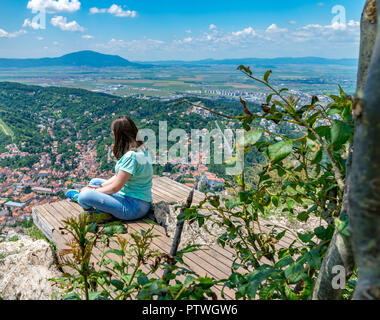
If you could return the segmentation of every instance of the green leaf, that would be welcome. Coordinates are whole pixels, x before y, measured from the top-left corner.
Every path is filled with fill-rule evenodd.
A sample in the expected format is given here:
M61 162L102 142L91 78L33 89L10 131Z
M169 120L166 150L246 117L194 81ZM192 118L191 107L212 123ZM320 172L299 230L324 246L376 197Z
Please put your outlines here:
M111 254L115 254L119 256L123 256L125 255L123 251L122 250L114 249L110 249L106 251L105 254L106 255Z
M305 257L306 260L312 268L319 269L321 265L321 258L317 250L316 249L312 249L312 250L306 253L304 257Z
M78 293L77 293L71 292L73 293L68 294L63 297L63 300L81 300L81 299Z
M315 155L312 160L311 164L316 164L320 162L321 162L323 154L323 152L321 148Z
M290 256L286 256L284 257L278 261L275 265L276 268L281 268L282 270L282 268L291 264L294 263L294 259Z
M269 285L271 286L265 286L260 290L259 294L260 300L270 300L273 295L275 286L273 285Z
M286 201L287 206L288 210L292 212L293 208L295 204L295 201L292 199L288 198Z
M137 280L140 285L142 285L142 286L147 284L148 282L149 284L149 278L148 280L147 276L144 276L142 275L138 277Z
M279 233L276 237L277 240L281 240L285 235L286 234L286 230L283 230L283 231Z
M340 95L343 99L344 97L345 99L346 95L342 87L338 84L340 91Z
M268 105L269 105L274 94L269 94L267 97L266 102Z
M333 122L331 129L331 139L332 143L336 146L339 146L345 143L352 137L354 129L353 125L340 121L337 120Z
M312 105L313 105L317 103L318 101L319 103L319 98L316 96L312 96L311 106Z
M264 81L268 83L269 76L272 72L272 70L268 70L264 75Z
M247 67L243 66L245 65L241 65L237 67L237 69L246 73L250 75L252 75L252 71L251 71L249 66Z
M306 222L308 220L309 216L309 214L305 211L302 212L297 215L297 219L302 222Z
M277 168L277 172L279 176L280 177L284 176L286 173L286 172L282 167L278 166Z
M310 116L307 120L308 123L312 126L313 126L317 119L319 115L319 112L316 112Z
M257 291L261 283L262 282L268 278L276 272L272 267L265 265L263 265L256 270L248 276L248 282L249 282L247 290L250 297L255 297Z
M349 237L350 236L349 227L349 217L348 215L344 213L339 218L335 218L335 223L337 227L340 234L344 236Z
M329 140L330 140L330 127L328 126L317 126L319 127L315 127L315 131L322 137L324 137Z
M288 300L300 300L300 297L290 289L290 288L286 283L285 288L285 293Z
M101 291L99 292L89 292L89 300L98 300L99 296L100 297L102 293Z
M111 235L113 235L117 233L122 233L122 234L126 233L126 230L124 225L118 224L109 224L111 225L106 225L103 230L104 233Z
M279 201L278 197L274 196L271 198L272 204L276 207L278 207L279 203Z
M248 200L251 194L249 193L251 192L246 191L243 191L239 192L239 195L240 201L246 203Z
M289 141L280 141L280 142L273 144L268 147L268 151L269 157L273 164L274 163L275 163L282 160L288 156L292 151L293 143Z
M307 234L297 233L298 236L302 242L307 243L311 241L311 240L314 236L314 234Z
M247 132L244 133L244 142L243 144L243 139L239 139L238 144L239 146L243 146L245 147L247 146L256 144L257 141L262 137L263 131L264 130L259 129L257 130L251 130Z
M124 285L124 283L122 281L114 279L115 280L111 280L111 283L116 289L121 290L123 289Z
M340 114L341 110L336 108L331 108L333 109L329 109L327 113L329 115Z
M344 108L344 109L341 116L344 121L351 122L353 120L352 115L352 106L351 104Z
M299 281L304 277L304 273L303 264L301 263L295 263L291 265L285 270L285 277L291 282L295 283Z
M325 240L326 233L326 229L322 226L316 228L315 227L314 232L318 239L323 240Z

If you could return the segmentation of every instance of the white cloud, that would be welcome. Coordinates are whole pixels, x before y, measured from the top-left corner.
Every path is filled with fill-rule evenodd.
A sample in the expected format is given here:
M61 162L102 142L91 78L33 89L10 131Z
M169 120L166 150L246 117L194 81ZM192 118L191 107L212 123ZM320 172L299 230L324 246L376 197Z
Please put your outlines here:
M165 45L164 41L147 38L136 40L132 40L128 41L119 39L112 38L108 43L104 44L98 44L97 46L108 50L112 52L118 51L121 49L125 49L132 52L145 52L161 48Z
M36 30L41 28L41 25L39 23L30 21L31 20L27 18L27 19L24 20L23 27L29 27Z
M59 42L55 41L53 43L54 46L58 46L59 44Z
M193 33L192 32L191 30L186 30L185 32L189 34Z
M90 8L90 13L92 14L103 13L107 12L107 9L101 9L94 7L92 8Z
M124 10L119 6L115 4L113 4L109 7L111 8L106 9L104 8L100 9L96 7L90 8L90 13L93 14L104 13L108 13L117 17L127 17L134 18L137 16L137 12L132 10Z
M238 37L243 36L250 36L248 35L254 36L256 35L256 31L251 27L248 27L240 31L234 32L232 32L233 35Z
M107 43L95 45L110 53L122 54L135 59L141 59L146 56L150 59L155 56L165 57L169 59L191 59L208 57L227 56L233 57L240 56L297 56L352 57L358 49L360 36L360 23L352 20L345 24L331 24L327 25L311 24L301 26L297 25L284 28L273 23L267 28L257 29L254 25L238 29L227 31L218 28L210 29L208 25L203 32L194 32L185 35L182 39L176 39L164 41L146 38L137 40L124 40L112 39Z
M289 30L285 28L280 28L275 24L273 24L269 26L266 30L266 32L270 33L279 32L286 32Z
M129 17L133 18L136 17L136 11L127 10L125 11L119 6L115 4L114 4L108 9L108 13L109 13L118 17Z
M360 27L360 22L358 21L350 20L348 24L349 27Z
M37 40L41 41L45 39L42 37L37 37Z
M0 29L0 38L4 37L8 37L8 32L4 31L6 30Z
M297 21L295 20L290 20L289 23L293 25L296 25L297 23Z
M75 12L79 10L80 10L81 4L78 0L30 0L27 5L27 8L34 11L38 11L47 10L45 11L49 13L66 12Z
M67 22L67 18L62 16L56 16L51 19L51 24L54 26L59 28L64 31L77 32L77 31L82 32L85 30L82 26L81 26L75 21Z
M212 24L210 24L209 27L210 30L217 29L216 25Z
M24 30L20 30L15 32L10 33L4 30L5 29L0 29L0 38L14 38L27 33L28 32Z
M82 38L85 39L92 39L95 37L91 35L83 35Z

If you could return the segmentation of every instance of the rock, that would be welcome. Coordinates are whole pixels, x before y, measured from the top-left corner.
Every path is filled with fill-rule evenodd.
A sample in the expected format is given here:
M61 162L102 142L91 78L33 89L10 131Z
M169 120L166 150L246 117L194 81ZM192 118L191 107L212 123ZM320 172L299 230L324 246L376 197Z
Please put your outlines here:
M216 238L223 233L221 228L215 225L212 221L208 221L200 228L197 222L192 223L191 226L186 220L182 234L179 249L183 248L190 244L211 245L216 243ZM164 201L153 204L154 215L157 223L164 227L167 236L173 239L175 234L177 222L177 216L180 212L180 207L185 204L181 202L165 202Z
M48 300L52 299L52 294L58 290L55 284L47 279L51 278L57 278L61 276L61 272L57 269L54 252L48 243L44 240L39 240L35 241L28 236L19 234L12 234L7 237L10 241L7 240L0 242L0 297L6 300Z

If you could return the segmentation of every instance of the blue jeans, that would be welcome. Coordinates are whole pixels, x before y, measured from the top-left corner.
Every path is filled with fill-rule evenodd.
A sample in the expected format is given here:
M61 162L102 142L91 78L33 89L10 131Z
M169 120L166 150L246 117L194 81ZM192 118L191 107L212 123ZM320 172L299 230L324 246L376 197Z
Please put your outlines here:
M103 212L109 213L121 220L135 220L140 219L146 215L150 209L151 205L150 203L142 200L127 196L122 195L118 193L110 194L105 194L95 190L86 190L79 193L78 202L84 209L94 208ZM98 186L107 180L96 178L90 181L89 185Z

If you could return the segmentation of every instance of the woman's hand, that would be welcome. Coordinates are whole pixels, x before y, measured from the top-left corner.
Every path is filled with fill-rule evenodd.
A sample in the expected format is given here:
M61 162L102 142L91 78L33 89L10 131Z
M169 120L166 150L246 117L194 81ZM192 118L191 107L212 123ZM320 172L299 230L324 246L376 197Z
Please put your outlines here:
M99 186L89 186L91 185L87 186L81 189L80 192L87 190L93 190L99 188Z

